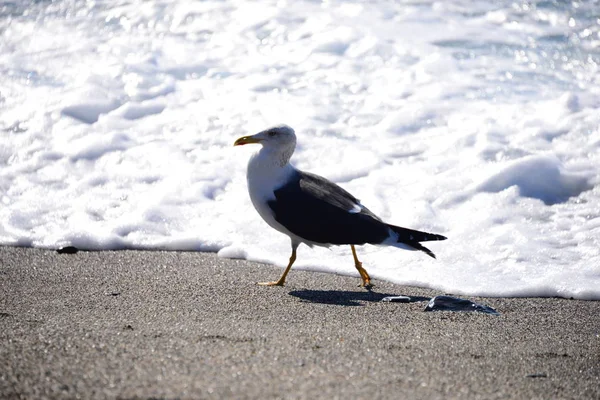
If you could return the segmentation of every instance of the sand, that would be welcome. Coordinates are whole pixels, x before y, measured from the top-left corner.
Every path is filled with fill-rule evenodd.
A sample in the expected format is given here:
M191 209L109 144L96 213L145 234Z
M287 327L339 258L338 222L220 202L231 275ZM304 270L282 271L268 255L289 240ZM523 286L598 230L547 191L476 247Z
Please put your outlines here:
M469 298L497 309L500 317L481 313L423 312L429 298L444 292L395 285L376 280L372 293L357 287L359 278L292 270L285 287L261 287L254 282L278 278L281 268L243 261L221 259L210 253L142 251L58 253L54 251L0 246L0 398L201 398L452 399L484 398L489 399L600 399L600 303L553 298ZM387 295L412 296L412 303L380 302Z

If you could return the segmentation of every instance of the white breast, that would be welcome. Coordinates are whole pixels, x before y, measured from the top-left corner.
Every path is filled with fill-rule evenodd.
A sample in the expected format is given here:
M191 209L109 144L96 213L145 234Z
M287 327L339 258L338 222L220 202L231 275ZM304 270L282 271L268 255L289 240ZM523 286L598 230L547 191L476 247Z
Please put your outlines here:
M275 219L274 213L268 205L268 201L275 200L274 191L283 185L295 171L294 167L287 163L283 166L278 165L276 161L263 152L260 151L252 156L249 162L247 172L247 178L249 194L253 205L261 217L273 228L292 237L296 237L279 223Z

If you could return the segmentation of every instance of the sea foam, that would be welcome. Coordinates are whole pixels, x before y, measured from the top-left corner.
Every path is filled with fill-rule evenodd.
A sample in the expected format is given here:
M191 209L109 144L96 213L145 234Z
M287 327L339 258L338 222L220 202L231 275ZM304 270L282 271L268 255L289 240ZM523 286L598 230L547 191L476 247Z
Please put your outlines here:
M392 224L444 234L449 240L430 244L438 259L396 249L361 246L358 254L372 277L457 294L496 296L556 296L600 300L600 129L599 27L593 3L440 2L241 2L140 1L8 2L0 8L0 244L55 248L71 245L84 249L157 249L219 252L221 257L250 259L285 266L290 253L289 239L268 227L251 206L246 189L245 168L253 147L233 148L234 139L285 122L297 130L298 148L292 160L298 168L326 176L357 196L366 206ZM309 249L299 247L297 268L356 275L349 246Z

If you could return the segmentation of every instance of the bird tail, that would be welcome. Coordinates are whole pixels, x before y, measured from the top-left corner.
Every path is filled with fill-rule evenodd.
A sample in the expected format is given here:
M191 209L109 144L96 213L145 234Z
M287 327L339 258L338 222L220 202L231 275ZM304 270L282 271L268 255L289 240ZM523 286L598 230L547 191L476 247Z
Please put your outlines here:
M442 235L424 232L396 226L392 225L388 225L389 228L398 235L397 243L408 245L416 250L423 251L432 258L436 258L435 254L427 248L420 244L419 242L430 241L446 240L447 238Z

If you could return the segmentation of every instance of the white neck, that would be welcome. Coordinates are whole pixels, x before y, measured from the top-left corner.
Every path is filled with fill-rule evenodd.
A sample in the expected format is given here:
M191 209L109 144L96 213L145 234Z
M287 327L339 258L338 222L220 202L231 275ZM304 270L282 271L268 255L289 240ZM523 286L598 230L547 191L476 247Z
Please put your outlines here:
M266 148L262 148L250 158L248 165L247 173L248 185L251 193L255 191L254 189L262 188L261 192L268 188L273 189L280 186L295 169L288 161L294 149L289 154L273 151Z

